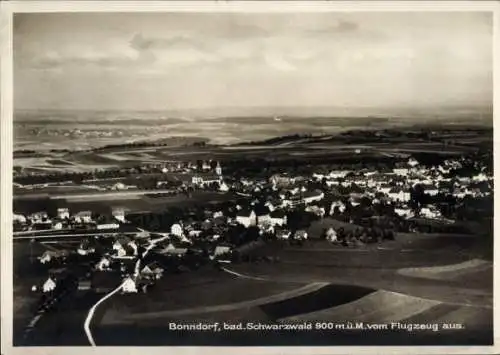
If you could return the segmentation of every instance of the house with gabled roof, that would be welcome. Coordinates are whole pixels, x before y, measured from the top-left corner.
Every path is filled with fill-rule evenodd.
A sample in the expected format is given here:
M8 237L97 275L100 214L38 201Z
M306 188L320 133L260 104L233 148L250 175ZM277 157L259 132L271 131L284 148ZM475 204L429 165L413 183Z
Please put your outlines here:
M41 264L46 264L54 260L62 259L68 255L68 251L66 250L47 250L38 258Z
M407 219L414 217L414 213L412 209L407 206L403 206L401 207L396 207L394 210L394 211L398 216L403 217Z
M134 279L131 278L133 277L127 276L124 280L122 286L122 292L125 293L136 293L138 292L136 283Z
M406 191L401 188L397 187L393 187L387 194L390 199L394 201L402 202L406 202L410 201L411 197L410 191Z
M304 230L297 230L294 235L294 239L297 240L304 240L308 239L308 233Z
M290 239L291 235L291 231L287 229L280 229L276 231L276 238L279 240L286 240Z
M141 276L150 278L155 279L160 279L163 275L164 269L159 263L155 261L150 263L143 267L144 268L140 271Z
M236 221L246 227L248 227L256 224L257 220L254 210L244 209L243 209L239 211L238 212L236 216Z
M77 213L76 213L73 217L76 223L80 223L87 224L92 222L92 212L90 211L81 211Z
M45 293L46 293L54 291L57 286L55 281L54 281L52 277L49 276L42 286L42 292Z

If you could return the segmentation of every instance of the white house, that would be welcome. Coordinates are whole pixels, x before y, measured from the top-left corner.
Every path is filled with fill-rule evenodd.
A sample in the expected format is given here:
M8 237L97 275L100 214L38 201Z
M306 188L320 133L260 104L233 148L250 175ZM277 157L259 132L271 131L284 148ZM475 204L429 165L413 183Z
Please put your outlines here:
M53 225L52 226L53 229L57 230L61 230L63 227L63 225L61 221L54 221Z
M459 177L457 178L460 183L465 184L469 184L471 182L471 178L469 177Z
M191 230L190 232L189 230L188 236L191 238L198 237L201 233L203 231L197 230Z
M419 165L419 163L416 159L412 158L411 157L408 161L408 165L411 167L415 167L415 166Z
M344 178L352 171L346 170L342 170L340 171L331 171L328 176L333 179Z
M223 255L231 252L231 247L229 246L227 246L217 245L214 251L214 257L221 255Z
M431 185L432 186L426 186L424 189L424 193L430 195L430 196L434 196L438 194L439 193L439 189Z
M120 182L119 182L114 185L113 185L112 189L117 190L122 190L126 189L126 185Z
M214 183L218 183L220 184L222 180L222 177L218 175L212 174L199 174L192 177L192 184L194 185L201 186L199 187L209 185Z
M242 211L239 211L236 217L236 221L246 227L257 224L256 223L256 215L254 211L253 210L249 211L245 210L240 210Z
M291 232L287 230L281 230L277 232L276 238L279 240L288 240L290 238L291 234Z
M122 291L125 293L138 293L135 281L130 277L127 277L123 283L122 287Z
M464 198L467 194L465 190L466 189L455 189L452 194L455 197L460 199Z
M57 211L57 217L60 219L69 219L70 215L69 210L68 208L58 208Z
M407 168L394 168L393 171L396 175L403 176L407 176L409 173L409 169Z
M191 181L193 185L203 185L203 178L197 175L194 176L193 175Z
M135 246L135 250L131 245L131 241L129 241L125 239L126 240L116 240L114 244L113 243L113 248L116 252L116 256L120 258L127 256L128 253L126 248L124 247L128 246L130 248L130 252L135 251L133 252L137 252L137 246Z
M117 249L116 252L116 257L121 258L125 257L127 256L127 252L124 247Z
M154 262L147 265L141 270L140 275L148 277L159 280L163 275L164 270L158 263Z
M91 254L95 252L95 248L90 248L84 247L81 243L77 250L77 253L80 255L87 255Z
M26 217L24 215L20 214L14 214L13 217L13 221L15 222L22 223L26 223L27 221Z
M202 170L207 171L211 169L211 167L209 163L210 162L204 161L203 160L202 166Z
M366 177L369 177L377 174L379 172L375 171L366 171L362 174Z
M421 208L420 213L421 216L425 218L434 219L440 217L441 215L440 211L435 208L431 207L423 207L425 208Z
M412 218L414 215L413 211L410 208L406 207L396 207L394 210L396 214L407 219L410 218Z
M42 291L45 293L51 292L52 291L56 288L56 284L54 280L50 277L44 282L44 283L42 287Z
M489 179L487 175L483 173L480 173L472 177L472 180L480 182L488 181L488 179Z
M328 180L327 179L326 184L329 187L334 186L338 186L340 183L336 180Z
M392 188L387 194L390 199L394 201L402 202L406 202L410 201L411 197L410 192L404 190L400 188Z
M388 194L393 188L392 186L388 185L383 185L381 186L380 186L378 190L383 193L386 194Z
M49 262L53 259L56 258L61 255L60 253L53 251L47 250L38 258L40 262L40 263L45 264Z
M446 174L450 172L450 168L446 167L442 166L444 165L440 165L439 164L438 169L442 174Z
M303 202L302 198L294 197L292 198L282 200L282 207L294 207L302 204Z
M276 175L271 176L270 181L273 185L278 186L286 186L295 183L295 179L291 177L287 176L284 176L276 174Z
M176 235L174 236L181 237L183 234L183 230L181 225L176 223L171 226L171 234Z
M35 223L41 222L45 220L48 220L48 216L47 212L41 211L43 212L37 212L30 215L30 219Z
M119 240L116 240L113 245L112 248L112 249L116 251L120 249L124 249L123 248L122 242L121 244Z
M323 218L325 214L325 210L323 207L319 207L315 205L309 205L305 210L306 212L310 212L315 214L320 217Z
M312 177L317 180L321 180L327 177L325 176L327 175L317 173L313 173Z
M91 223L92 221L92 212L90 211L81 211L74 215L75 222L80 223Z
M223 180L221 183L220 181L219 191L223 192L227 192L229 191L229 187Z
M326 232L325 236L327 241L332 242L338 241L337 240L337 234L336 232L333 228L329 228Z
M125 216L125 209L123 208L114 208L112 212L112 216L117 220L123 223L127 222L126 221Z
M350 204L354 207L359 206L360 204L360 199L351 197L349 200Z
M215 211L212 215L212 216L215 220L215 218L223 217L224 215L225 214L221 211Z
M304 230L299 230L295 232L294 239L299 240L304 240L308 239L308 233Z

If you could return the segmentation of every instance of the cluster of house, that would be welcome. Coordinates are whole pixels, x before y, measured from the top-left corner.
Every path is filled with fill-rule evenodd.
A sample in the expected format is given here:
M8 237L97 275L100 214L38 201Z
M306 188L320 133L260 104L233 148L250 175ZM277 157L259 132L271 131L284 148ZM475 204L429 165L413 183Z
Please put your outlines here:
M26 215L19 213L14 213L13 217L14 231L29 230L58 230L71 229L83 227L88 228L94 228L98 230L111 230L118 229L121 223L125 223L125 208L116 208L112 209L111 215L103 215L96 218L93 212L89 210L77 212L71 215L69 208L58 208L55 216L51 218L46 211L40 211Z
M212 166L212 161L204 161L200 167L191 162L187 163L179 163L173 166L171 164L169 167L165 166L161 167L161 171L163 174L176 173L181 173L176 177L181 178L182 183L180 187L192 186L200 189L209 187L216 184L219 191L225 192L229 191L229 187L224 180L222 172L222 167L219 161L213 169ZM122 182L117 182L111 186L111 190L124 190L137 188L137 186L131 185L127 185ZM156 183L156 188L161 188L166 186L170 186L171 181L163 181L161 180Z
M118 234L106 237L87 239L79 243L75 250L48 250L38 257L40 264L50 266L58 265L58 268L49 270L47 279L40 284L33 286L32 291L51 293L66 279L65 274L59 271L72 268L69 263L90 263L90 270L85 274L77 278L77 289L83 291L92 290L97 293L108 292L121 285L121 292L126 293L146 292L148 288L163 277L165 270L165 265L162 261L175 259L179 260L186 256L189 249L193 242L185 235L185 231L179 223L172 225L170 233L154 234L142 231L130 235ZM208 258L222 260L229 255L232 249L230 245L221 244L214 246ZM75 259L67 261L72 254ZM149 253L150 258L146 258Z
M328 187L349 187L352 191L350 201L353 206L359 205L359 198L369 197L373 203L379 202L381 198L391 201L395 207L395 212L402 217L409 218L414 217L414 211L407 205L411 198L411 189L419 185L425 195L434 196L440 194L451 195L459 199L467 197L483 197L491 194L492 183L493 177L486 174L483 167L480 172L468 177L460 176L452 178L448 175L452 169L458 169L462 167L460 160L447 160L441 165L429 168L422 166L415 159L411 158L404 165L394 168L391 172L383 173L374 170L370 171L355 172L350 170L333 171L328 174L312 174L317 181L324 181ZM421 217L433 219L441 217L438 207L433 204L421 207L419 213Z
M241 225L246 228L255 227L262 233L276 233L277 239L287 239L292 238L302 240L307 239L308 235L305 230L291 231L287 228L287 209L290 205L287 198L283 198L280 204L275 205L269 201L264 204L256 200L249 202L247 206L236 205L234 214L230 217L223 210L215 208L210 217L203 221L194 221L188 224L182 221L172 224L168 233L151 233L143 231L131 235L120 234L98 238L108 243L98 242L96 238L88 239L80 243L74 251L60 250L47 250L38 258L40 263L50 265L54 261L65 261L72 253L82 257L93 257L94 262L90 276L79 281L78 289L83 290L92 289L97 292L108 292L122 282L122 292L137 292L142 289L144 291L162 277L165 270L161 262L155 259L140 266L140 261L144 259L145 253L153 250L152 254L160 258L168 258L181 259L186 256L189 250L195 250L200 235L208 228L212 231L209 240L211 248L208 257L212 260L216 259L220 262L228 262L232 251L239 249L227 241L224 232ZM309 192L301 190L296 192L297 196L305 205L309 205L311 211L315 211L317 207L312 203L323 199L324 193L318 190ZM58 282L61 278L53 273L49 273L49 277L37 290L44 292L53 292ZM117 216L120 221L125 221L124 213ZM70 218L69 214L64 214L65 219ZM98 249L95 244L101 245Z
M328 206L321 202L325 197L325 191L330 188L349 188L349 203L354 207L360 204L363 198L368 198L373 203L391 201L396 214L407 219L414 217L415 211L409 207L411 196L410 189L417 185L421 186L424 193L431 196L450 194L458 198L485 196L491 194L492 178L484 169L470 177L450 177L448 172L461 167L460 160L449 160L436 167L427 168L422 166L414 159L409 159L406 163L395 168L390 172L336 170L326 174L314 173L312 178L292 177L285 174L272 176L268 181L240 180L239 185L230 187L248 203L235 203L230 212L215 207L203 221L179 221L171 225L169 233L159 234L140 232L132 236L119 235L98 252L94 243L82 242L74 252L81 256L97 255L90 278L81 280L78 287L82 289L92 288L98 292L106 292L121 283L123 292L135 292L146 289L162 277L165 270L162 263L155 259L147 261L142 257L150 251L156 256L181 259L196 246L198 240L207 236L206 230L210 230L209 241L211 245L209 258L222 260L236 248L226 238L225 234L231 227L242 226L246 228L257 227L260 233L271 233L278 239L308 240L307 230L290 230L287 215L300 205L307 211L320 217L346 212L345 200L336 199ZM52 220L43 212L29 216L15 215L15 219L20 223L39 224L49 224L57 230L69 222L95 225L96 229L105 230L118 228L119 224L126 222L125 209L113 210L111 221L95 221L90 210L71 215L68 209L62 208L57 211L57 217ZM193 176L192 183L201 186L223 180L219 163L213 179L201 174ZM420 207L419 217L433 219L441 217L437 207L431 204ZM68 251L48 251L39 258L41 263L48 263L55 258L68 258ZM45 292L52 292L57 284L58 276L51 275L39 289ZM336 231L330 228L326 233L326 240L336 241ZM316 187L320 182L325 189L308 188L314 182ZM205 164L208 171L211 165ZM483 188L474 187L480 184ZM54 223L62 223L56 227Z

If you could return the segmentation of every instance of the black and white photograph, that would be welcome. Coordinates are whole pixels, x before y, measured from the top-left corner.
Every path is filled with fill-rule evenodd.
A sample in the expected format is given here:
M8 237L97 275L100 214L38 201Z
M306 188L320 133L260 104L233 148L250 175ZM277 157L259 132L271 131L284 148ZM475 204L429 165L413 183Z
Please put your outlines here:
M12 347L191 346L256 347L333 346L485 346L494 346L493 122L494 92L494 10L480 10L336 10L334 4L316 11L294 6L246 11L245 3L214 2L206 9L150 11L64 11L16 12L12 13L12 156L2 155L2 186L7 179L11 194L2 206L9 210L8 230L2 230L2 258L11 263L12 305L1 305L12 309Z

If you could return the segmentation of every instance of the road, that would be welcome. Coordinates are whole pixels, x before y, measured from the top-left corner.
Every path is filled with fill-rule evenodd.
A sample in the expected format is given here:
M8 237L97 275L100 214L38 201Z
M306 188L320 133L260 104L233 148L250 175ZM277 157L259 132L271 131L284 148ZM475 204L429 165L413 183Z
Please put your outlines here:
M114 197L116 198L128 196L138 196L150 194L156 194L171 193L175 190L167 189L159 189L157 190L131 190L119 191L97 192L92 192L81 194L69 194L55 195L51 195L51 198L56 199L93 199L105 197L107 198Z
M93 317L98 306L124 288L125 280L122 284L99 300L98 302L91 307L85 320L84 325L84 330L86 335L89 342L92 346L96 346L95 342L90 329L90 325ZM151 242L146 248L142 255L142 258L145 258L149 252L151 250L160 242L165 240L170 237L167 235L163 235L162 237L157 239L151 240ZM141 262L141 258L138 258L135 265L134 273L133 278L135 282L139 276L140 272ZM140 229L140 233L149 233L148 231Z
M125 235L135 235L139 232L121 232L118 231L114 232L99 232L93 233L77 234L79 233L71 234L46 235L36 235L22 236L18 236L14 235L13 240L20 240L43 239L65 238L78 237L88 237L95 236L118 235L116 234Z

